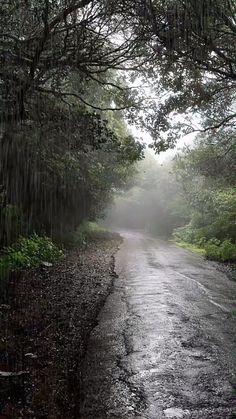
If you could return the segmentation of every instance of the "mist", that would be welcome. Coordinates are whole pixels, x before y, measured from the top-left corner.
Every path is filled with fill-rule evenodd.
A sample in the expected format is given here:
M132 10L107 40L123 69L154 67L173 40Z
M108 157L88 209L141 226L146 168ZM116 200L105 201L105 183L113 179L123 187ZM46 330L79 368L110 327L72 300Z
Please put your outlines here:
M189 217L182 209L184 202L182 186L177 180L173 169L174 163L174 159L166 159L164 163L159 163L157 159L152 155L150 151L147 151L144 160L136 164L135 171L129 188L117 194L112 205L108 208L105 224L114 228L144 230L148 232L165 238L169 238L175 228L184 225L188 221Z

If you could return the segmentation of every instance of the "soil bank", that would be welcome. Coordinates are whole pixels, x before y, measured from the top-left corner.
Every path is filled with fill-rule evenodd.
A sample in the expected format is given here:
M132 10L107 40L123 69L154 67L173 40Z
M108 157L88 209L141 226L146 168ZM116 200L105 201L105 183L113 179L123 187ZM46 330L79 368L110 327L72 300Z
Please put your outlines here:
M70 419L78 417L81 388L81 366L89 336L96 323L97 316L107 297L112 286L114 275L114 256L121 241L118 235L114 235L96 239L93 243L89 243L84 251L78 250L69 253L65 261L52 267L43 267L36 271L25 272L16 278L12 278L9 287L7 304L0 305L0 419L24 419L43 418L52 419L57 418Z

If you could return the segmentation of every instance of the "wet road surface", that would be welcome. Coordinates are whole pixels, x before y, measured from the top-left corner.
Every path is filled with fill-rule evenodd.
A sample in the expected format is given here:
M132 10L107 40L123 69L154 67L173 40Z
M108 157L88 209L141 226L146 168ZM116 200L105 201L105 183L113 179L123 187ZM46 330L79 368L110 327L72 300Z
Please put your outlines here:
M232 314L236 307L236 283L230 280L211 263L198 256L167 242L155 239L139 232L123 232L124 241L116 257L116 271L118 276L114 281L113 289L99 316L98 324L91 334L82 374L83 392L83 402L80 417L86 419L124 418L155 419L177 418L208 419L227 419L236 417L233 413L236 409L235 389L236 385L236 317Z

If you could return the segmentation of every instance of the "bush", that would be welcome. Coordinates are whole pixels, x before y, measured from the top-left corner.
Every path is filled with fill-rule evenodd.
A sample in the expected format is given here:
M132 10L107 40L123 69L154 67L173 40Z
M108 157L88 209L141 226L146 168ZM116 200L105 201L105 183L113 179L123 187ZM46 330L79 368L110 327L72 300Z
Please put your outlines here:
M236 261L236 244L234 244L229 240L224 240L224 241L220 243L218 239L213 239L209 241L208 241L206 245L205 246L206 254L207 258L223 262L229 262Z
M214 244L208 244L208 243L205 245L206 257L209 259L220 261L220 250L219 246L218 246Z
M236 261L236 244L234 244L228 239L222 241L215 237L209 239L208 231L211 227L210 225L206 228L193 228L191 224L175 229L173 234L175 240L183 246L182 242L205 249L205 254L208 259L210 259L222 262L229 262Z
M204 238L206 237L202 237L202 233L200 229L193 228L191 225L192 224L189 224L183 227L176 228L173 233L174 237L176 241L183 241L191 244L198 245L200 240L206 239Z
M108 231L106 230L95 222L91 222L87 221L81 224L76 231L65 237L63 241L66 247L70 249L77 248L82 248L87 245L85 244L89 241L92 241L97 238L101 238L108 235Z
M84 222L81 227L81 231L84 233L85 237L93 239L92 238L98 237L102 235L107 232L104 228L100 226L95 222Z
M2 256L0 258L0 277L3 277L7 275L11 272L17 271L21 269L30 268L36 268L42 264L43 262L48 263L52 263L57 261L63 258L63 254L62 250L47 237L41 237L36 235L36 234L28 238L21 237L16 243L11 246L4 248Z

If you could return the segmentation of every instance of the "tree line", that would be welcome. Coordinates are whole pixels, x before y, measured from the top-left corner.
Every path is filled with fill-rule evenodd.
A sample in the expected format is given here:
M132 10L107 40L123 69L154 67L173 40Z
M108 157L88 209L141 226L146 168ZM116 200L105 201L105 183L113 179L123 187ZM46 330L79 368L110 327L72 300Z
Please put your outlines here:
M108 215L108 223L117 225L121 227L146 230L153 235L161 238L172 239L182 246L203 254L212 259L224 262L236 261L236 156L235 135L234 131L218 134L213 132L201 134L197 136L193 145L186 146L161 164L150 153L146 154L145 160L137 164L132 188L116 197L115 203L110 208Z
M72 230L85 219L92 219L100 215L109 201L113 192L119 189L124 189L133 170L131 165L143 157L143 146L134 139L127 130L125 120L151 133L154 151L159 152L175 146L178 137L197 128L206 134L202 141L209 152L226 154L219 163L230 157L234 145L234 125L235 58L236 8L233 0L176 0L127 0L38 0L8 0L0 5L0 124L1 128L0 145L0 190L1 246L11 243L21 234L28 234L34 231L56 237L60 237ZM201 115L201 127L194 127L188 118L194 114ZM177 122L173 116L177 113L183 115L183 122ZM214 130L214 139L209 133Z

